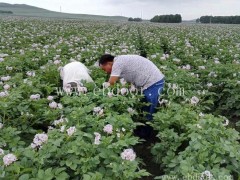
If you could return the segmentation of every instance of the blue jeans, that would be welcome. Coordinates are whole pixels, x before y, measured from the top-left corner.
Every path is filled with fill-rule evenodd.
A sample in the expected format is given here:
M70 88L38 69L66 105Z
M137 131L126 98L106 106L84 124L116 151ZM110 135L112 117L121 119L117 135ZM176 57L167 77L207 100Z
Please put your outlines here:
M148 103L150 103L150 105L144 107L143 110L148 113L146 116L147 120L150 121L153 119L153 113L157 112L156 111L156 107L158 106L159 102L159 97L162 91L163 91L164 83L165 83L164 78L163 79L157 82L149 87L145 90L143 91L145 98L144 96L144 101Z

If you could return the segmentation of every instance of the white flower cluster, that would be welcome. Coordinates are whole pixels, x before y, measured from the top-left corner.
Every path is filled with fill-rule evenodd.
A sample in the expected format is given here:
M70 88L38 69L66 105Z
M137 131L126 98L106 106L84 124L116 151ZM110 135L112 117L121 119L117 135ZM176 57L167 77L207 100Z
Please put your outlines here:
M207 83L208 88L212 87L214 85L211 83Z
M7 166L11 164L16 161L17 161L17 157L13 154L8 154L4 156L3 159L4 165Z
M31 145L32 148L41 148L42 145L47 142L48 138L48 135L44 133L40 134L36 134L33 140L33 143Z
M25 74L30 77L35 77L35 72L33 71L29 71Z
M129 92L127 88L121 88L120 91L121 95L125 95L129 93L127 92Z
M111 92L107 92L109 93L107 94L109 98L113 97L114 95L115 94Z
M6 91L2 91L4 92L0 92L0 97L6 97L10 94Z
M134 149L125 149L121 154L121 158L124 160L134 161L136 157L136 155L134 151L132 150Z
M189 65L185 65L187 66L182 66L182 69L186 70L190 70L191 68L191 66Z
M216 78L217 77L217 73L215 72L211 72L207 75L210 77L215 77Z
M32 81L28 80L29 79L24 79L23 82L24 83L29 85L30 87L32 85Z
M67 118L63 118L63 116L60 116L62 117L58 120L55 120L53 123L54 126L56 126L60 124L62 124L69 121L68 120Z
M49 96L48 95L47 100L52 101L53 101L54 97L53 96Z
M6 84L3 86L4 90L9 90L11 86L7 84Z
M94 107L93 111L95 115L102 116L104 112L104 110L100 107Z
M201 70L205 70L207 68L204 66L199 66L197 67Z
M3 128L3 124L1 122L0 124L0 129L2 129Z
M55 60L53 63L56 65L61 64L61 60Z
M191 73L189 74L194 77L199 78L199 74Z
M34 94L30 96L30 99L33 100L39 100L40 98L40 94Z
M95 137L94 144L99 145L100 144L101 134L97 133L99 132L94 132Z
M30 118L34 116L35 115L28 113L30 112L23 113L25 112L21 112L21 116L23 116L30 117Z
M205 95L206 93L206 91L204 90L200 91L202 90L198 90L197 93L199 95Z
M205 116L201 111L199 114L200 117L204 117Z
M13 70L13 67L6 66L6 70L11 71Z
M64 125L63 124L60 128L60 132L64 132L66 126Z
M181 60L177 58L173 58L173 61L177 63L181 62Z
M121 131L124 133L126 130L125 128L121 128L121 129L122 130L116 129L117 134L116 132L116 134L119 139L121 136Z
M214 58L214 63L216 64L220 64L219 58Z
M166 66L161 66L158 68L165 70L169 67Z
M154 59L158 56L155 54L150 56L152 57L150 58Z
M8 56L10 55L6 54L1 53L0 56L0 58L3 58Z
M48 132L54 129L54 127L50 126L48 126Z
M109 88L110 87L110 83L109 82L105 82L102 84L103 88Z
M205 171L201 173L201 175L200 180L204 180L206 176L207 178L208 179L210 180L212 177L213 176L210 171Z
M136 111L132 108L130 106L127 110L130 114L134 114L135 112Z
M49 103L49 107L53 109L58 109L56 108L61 109L63 108L63 107L61 103L57 103L53 101L54 102Z
M164 60L165 60L169 58L169 54L163 54L161 58L159 59Z
M53 57L53 61L54 60L60 59L61 56L59 55L55 55L57 56Z
M198 104L199 100L195 95L194 97L192 97L190 101L192 102L190 103L194 105Z
M76 127L74 126L72 127L71 127L68 129L67 130L68 136L72 136L76 131Z
M233 60L233 63L236 64L240 64L240 61L236 60Z
M5 81L3 82L8 81L11 79L11 76L4 76L6 77L1 77L1 81Z
M113 132L113 126L110 124L106 124L108 125L104 126L103 131L107 133L108 134L112 134Z
M198 127L196 128L202 129L202 126L199 124L195 125Z
M21 55L24 55L25 53L26 52L22 49L19 50L19 51Z

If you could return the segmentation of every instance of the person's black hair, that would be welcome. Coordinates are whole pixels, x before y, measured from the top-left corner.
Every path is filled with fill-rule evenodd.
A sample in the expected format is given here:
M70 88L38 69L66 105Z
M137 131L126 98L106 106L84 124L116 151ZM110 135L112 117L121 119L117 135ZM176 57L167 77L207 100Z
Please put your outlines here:
M113 61L115 57L109 54L104 54L106 55L102 55L99 61L99 65L103 65L107 63L108 62L113 62Z

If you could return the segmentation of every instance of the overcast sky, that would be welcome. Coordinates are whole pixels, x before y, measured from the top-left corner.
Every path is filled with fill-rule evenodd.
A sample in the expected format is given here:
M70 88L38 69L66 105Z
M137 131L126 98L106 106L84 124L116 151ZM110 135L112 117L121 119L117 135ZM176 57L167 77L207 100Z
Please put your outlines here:
M171 14L181 14L184 20L188 20L195 19L203 15L211 15L215 16L220 15L240 15L240 0L4 0L0 1L1 2L16 4L26 4L35 6L55 11L60 11L60 7L61 5L62 12L84 14L106 15L110 16L121 15L128 17L141 17L141 14L143 19L151 19L154 15Z

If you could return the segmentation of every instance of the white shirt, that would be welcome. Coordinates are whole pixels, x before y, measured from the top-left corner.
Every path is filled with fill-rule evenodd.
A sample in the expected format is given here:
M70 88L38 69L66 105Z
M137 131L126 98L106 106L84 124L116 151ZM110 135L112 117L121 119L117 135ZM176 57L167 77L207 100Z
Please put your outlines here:
M63 87L65 87L68 83L73 82L74 82L80 85L81 83L81 81L92 82L93 82L92 78L90 77L88 68L83 64L79 62L71 62L63 67L60 72L61 79L63 80Z

